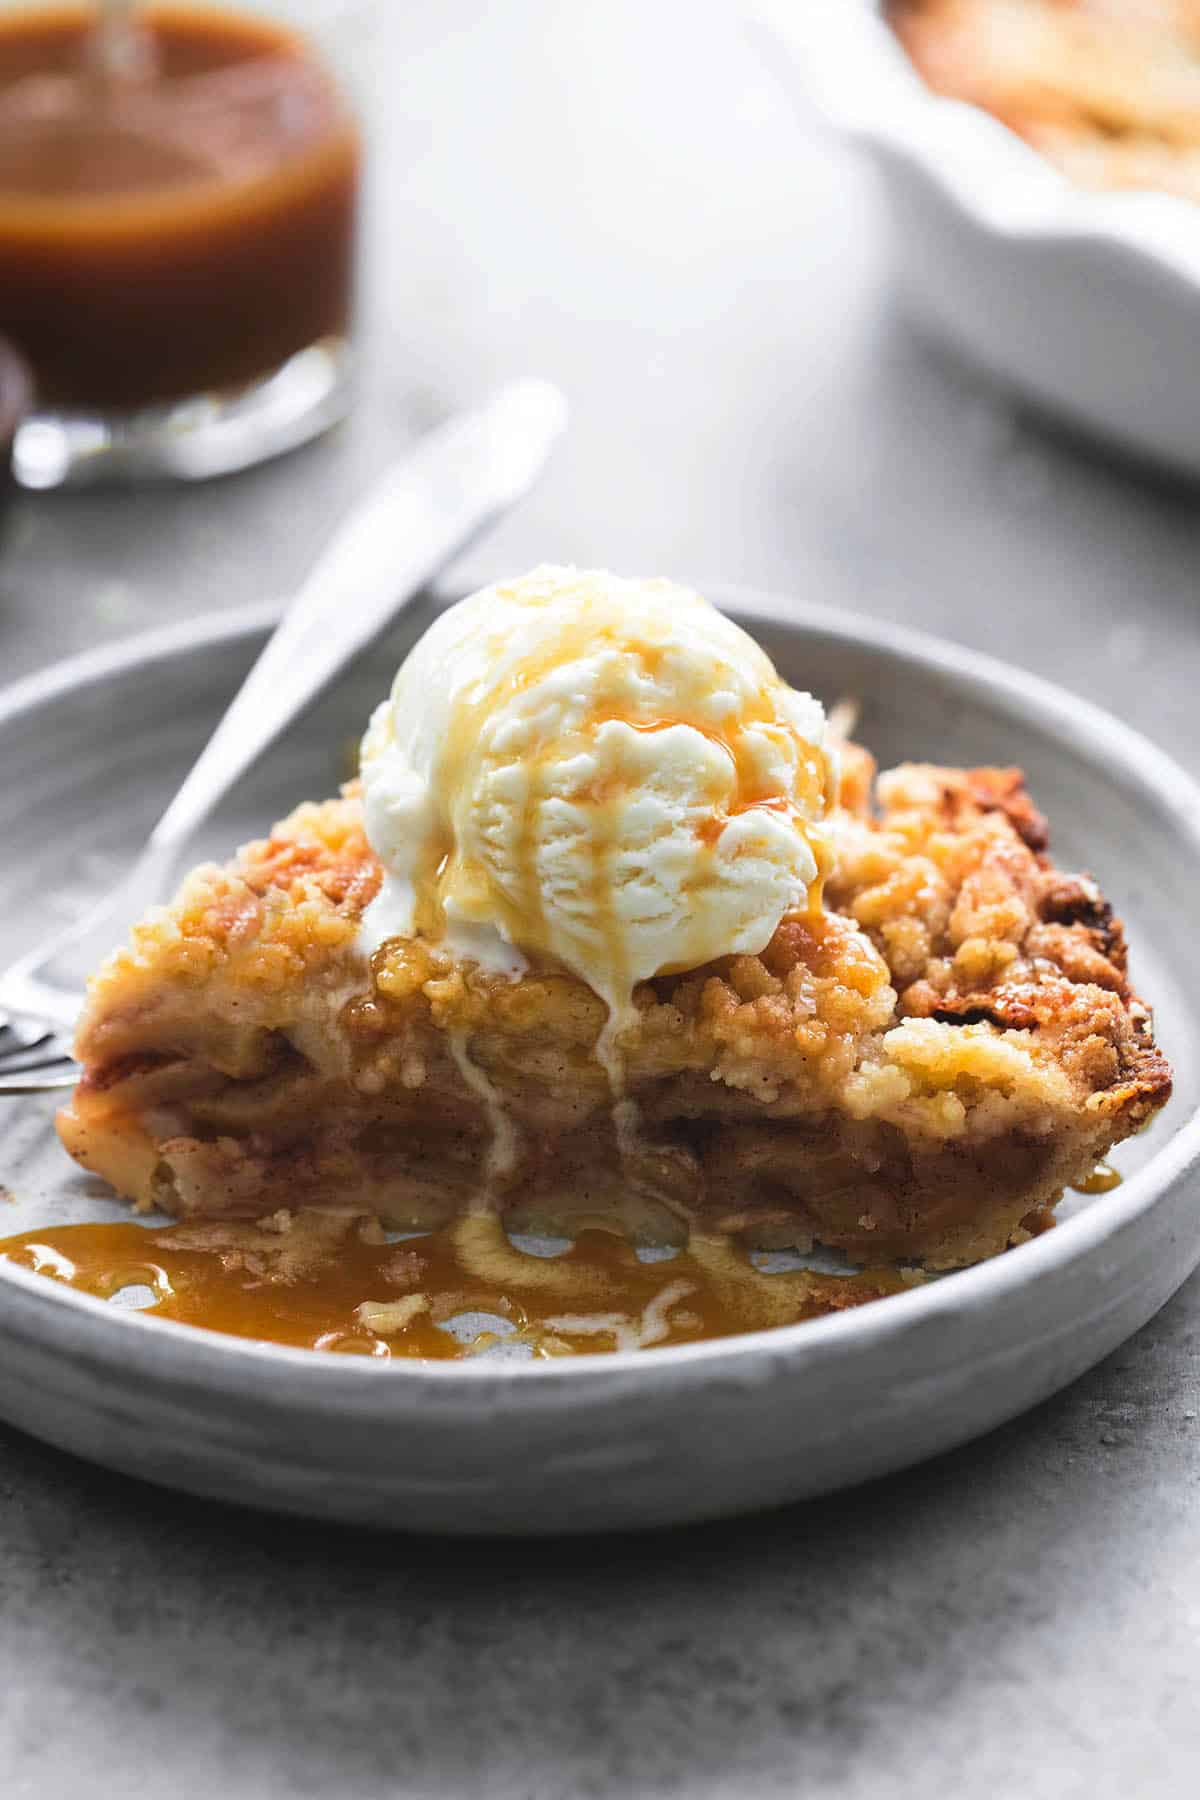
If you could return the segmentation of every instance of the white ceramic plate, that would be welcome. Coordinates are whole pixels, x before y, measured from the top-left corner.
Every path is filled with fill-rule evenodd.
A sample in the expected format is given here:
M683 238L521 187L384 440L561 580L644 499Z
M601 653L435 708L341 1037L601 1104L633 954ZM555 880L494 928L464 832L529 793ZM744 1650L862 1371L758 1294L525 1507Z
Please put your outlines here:
M964 354L1066 421L1181 471L1200 473L1200 408L1196 403L1196 372L1200 350L1200 206L1182 198L1147 192L1088 192L1076 187L1006 127L978 108L937 96L926 87L881 16L881 0L747 0L776 65L799 100L866 152L877 170L892 226L893 256L899 281L914 310Z
M957 648L813 607L742 594L723 598L797 684L863 701L862 737L882 758L1023 764L1054 823L1060 859L1093 868L1129 923L1139 986L1157 1002L1159 1034L1177 1069L1177 1097L1152 1129L1119 1152L1125 1184L1107 1196L1069 1202L1060 1228L988 1264L826 1320L707 1344L533 1364L386 1365L250 1343L126 1312L8 1265L0 1266L0 1414L28 1431L87 1457L190 1492L323 1517L448 1532L528 1534L661 1524L773 1504L884 1473L968 1439L1052 1394L1149 1320L1200 1259L1200 1207L1194 1178L1200 1145L1200 982L1191 899L1200 884L1200 792L1173 763L1117 721L1056 688ZM9 957L113 875L137 845L263 640L263 613L204 621L76 660L0 695L0 959ZM227 850L303 798L332 791L342 754L429 612L422 610L356 669L272 752L210 829L200 851ZM16 1197L0 1214L5 1234L60 1220L118 1215L119 1208L57 1148L47 1102L0 1101L0 1176Z

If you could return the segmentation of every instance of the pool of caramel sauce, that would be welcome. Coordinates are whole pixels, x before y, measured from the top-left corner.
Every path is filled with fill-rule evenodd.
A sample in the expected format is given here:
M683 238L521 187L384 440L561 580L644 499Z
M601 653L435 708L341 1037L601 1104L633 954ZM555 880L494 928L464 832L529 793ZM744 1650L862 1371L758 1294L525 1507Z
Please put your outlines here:
M696 1239L672 1256L642 1261L626 1239L603 1229L586 1229L558 1256L537 1255L513 1246L494 1217L470 1219L399 1241L371 1219L301 1214L234 1226L212 1222L155 1228L132 1222L61 1225L0 1240L0 1258L103 1299L138 1286L153 1290L149 1316L277 1344L385 1359L454 1360L506 1340L527 1345L535 1358L693 1343L823 1316L905 1289L912 1279L893 1269L872 1269L844 1277L798 1269L764 1274L741 1249L725 1241ZM468 1315L489 1314L493 1328L475 1331ZM289 1256L299 1229L301 1254Z
M108 1301L134 1289L149 1290L149 1316L247 1338L326 1353L404 1360L456 1360L505 1343L523 1345L534 1358L694 1343L816 1319L906 1290L926 1278L918 1271L882 1266L839 1276L801 1268L766 1270L734 1239L694 1233L682 1250L641 1256L623 1233L604 1225L589 1225L555 1254L539 1254L509 1238L494 1212L472 1214L425 1233L390 1233L373 1217L313 1209L252 1221L200 1221L155 1228L130 1220L37 1228L0 1240L0 1259ZM1090 1196L1109 1193L1123 1178L1102 1162L1075 1189Z

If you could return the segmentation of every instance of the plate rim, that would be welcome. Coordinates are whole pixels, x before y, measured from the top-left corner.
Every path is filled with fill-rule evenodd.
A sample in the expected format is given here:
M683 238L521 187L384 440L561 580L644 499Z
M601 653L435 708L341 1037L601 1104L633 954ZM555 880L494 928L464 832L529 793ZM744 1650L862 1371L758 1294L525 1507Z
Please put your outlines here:
M549 1397L565 1382L614 1385L636 1373L639 1381L701 1378L771 1351L791 1363L800 1355L815 1363L857 1349L869 1354L883 1342L999 1301L1068 1269L1142 1219L1200 1160L1200 1109L1197 1104L1150 1160L1115 1191L1011 1253L953 1272L954 1276L887 1297L887 1305L871 1304L824 1318L697 1343L644 1351L584 1352L565 1360L433 1362L314 1357L310 1350L236 1336L121 1309L0 1260L0 1290L9 1283L88 1343L88 1353L126 1362L136 1343L178 1346L192 1368L204 1363L206 1381L234 1388L264 1366L304 1372L313 1400L339 1404L402 1371L397 1397L422 1390L443 1398L458 1391L473 1401L505 1396L532 1383ZM1114 775L1125 774L1150 787L1200 859L1200 785L1167 753L1105 708L1044 677L942 637L840 607L726 581L701 587L722 609L760 624L828 636L951 676L967 689L1002 698L1011 714L1094 760L1102 749ZM0 689L0 726L89 686L190 651L237 642L269 629L282 611L278 601L210 612L77 653ZM435 585L425 597L446 605L468 590L456 582L453 588Z

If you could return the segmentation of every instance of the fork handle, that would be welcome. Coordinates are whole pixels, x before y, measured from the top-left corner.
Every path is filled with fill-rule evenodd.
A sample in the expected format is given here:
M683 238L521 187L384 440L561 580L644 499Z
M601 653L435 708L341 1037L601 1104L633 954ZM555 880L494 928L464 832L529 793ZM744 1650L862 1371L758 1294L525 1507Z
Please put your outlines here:
M531 379L507 384L481 409L456 417L427 437L371 489L365 501L335 536L289 607L192 769L155 827L141 856L118 886L83 917L20 959L0 979L0 1002L6 1009L71 1025L78 1013L84 979L130 924L161 898L184 844L259 755L352 658L483 529L527 491L566 422L566 405L557 388Z
M561 395L542 382L509 383L483 410L454 419L424 440L413 454L379 480L362 505L331 541L260 655L208 743L152 833L147 854L180 847L281 731L447 562L528 486L565 419Z

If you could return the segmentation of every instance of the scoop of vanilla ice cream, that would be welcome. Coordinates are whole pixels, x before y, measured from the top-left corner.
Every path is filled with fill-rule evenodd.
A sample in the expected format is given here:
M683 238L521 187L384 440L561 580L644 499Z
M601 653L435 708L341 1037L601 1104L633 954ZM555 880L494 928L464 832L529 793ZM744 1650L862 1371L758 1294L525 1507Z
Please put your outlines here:
M786 910L804 902L821 875L822 825L832 783L821 704L786 685L754 641L697 594L668 583L549 567L472 595L443 614L412 650L369 725L362 763L367 836L385 867L385 883L363 922L368 951L391 937L421 934L493 970L518 974L531 954L554 957L578 973L608 1003L613 1020L627 1010L635 983L658 974L691 969L724 954L761 952Z

